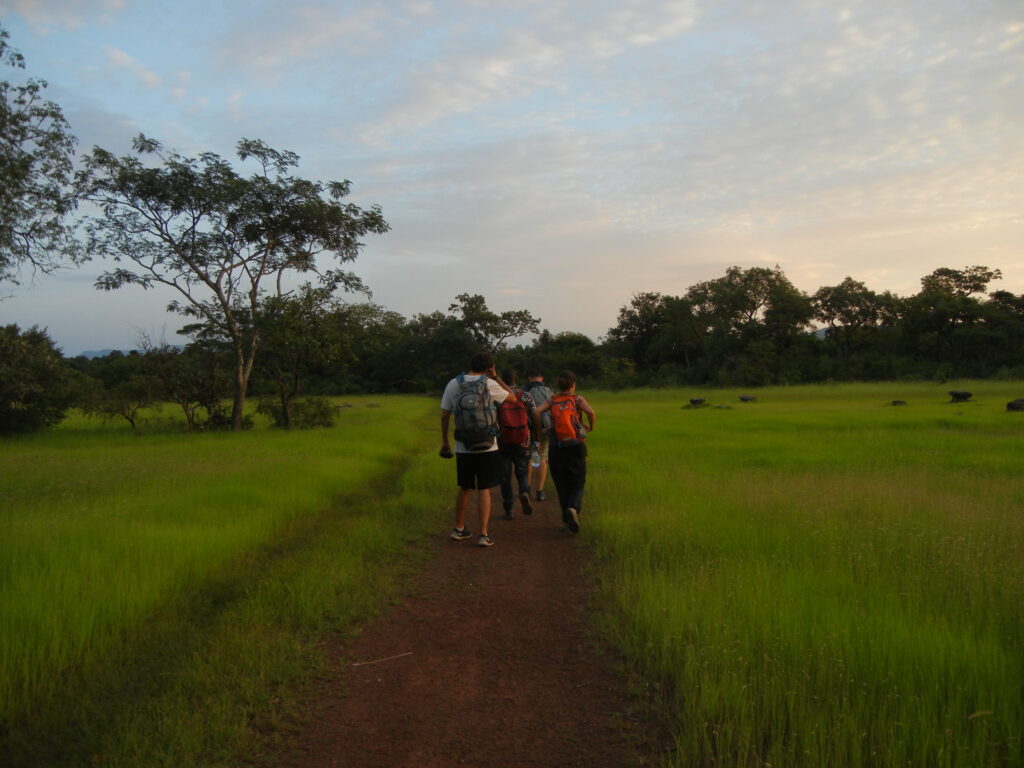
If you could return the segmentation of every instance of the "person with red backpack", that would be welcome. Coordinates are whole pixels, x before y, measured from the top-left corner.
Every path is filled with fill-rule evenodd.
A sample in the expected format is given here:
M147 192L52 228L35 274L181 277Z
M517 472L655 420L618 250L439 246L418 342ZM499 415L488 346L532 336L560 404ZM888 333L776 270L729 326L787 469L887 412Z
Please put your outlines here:
M534 410L533 418L535 430L540 431L542 414L549 413L551 425L549 432L549 468L559 499L563 521L568 529L574 533L579 532L579 517L581 510L587 470L587 435L594 430L596 419L595 411L584 398L576 393L576 375L571 371L566 370L559 374L557 382L560 391Z
M533 414L535 406L530 393L516 386L517 376L514 370L508 369L503 372L503 378L515 397L506 399L498 407L499 439L499 450L502 460L502 476L500 485L504 512L503 519L513 519L514 496L512 479L514 473L519 492L522 513L529 516L533 511L530 499L529 463L531 448L534 443Z

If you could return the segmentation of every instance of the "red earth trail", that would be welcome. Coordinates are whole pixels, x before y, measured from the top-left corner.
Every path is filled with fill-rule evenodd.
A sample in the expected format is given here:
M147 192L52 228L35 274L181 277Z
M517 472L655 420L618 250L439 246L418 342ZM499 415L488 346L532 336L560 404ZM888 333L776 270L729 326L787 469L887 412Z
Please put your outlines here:
M592 585L585 572L586 551L561 526L556 502L534 503L535 514L523 517L517 502L513 521L502 520L500 499L496 493L491 531L496 545L491 548L476 547L476 535L459 543L437 535L436 552L400 602L362 628L357 637L330 645L333 672L318 684L316 697L309 705L310 718L276 762L290 768L446 768L453 765L480 768L554 768L573 766L621 768L648 764L652 752L640 722L630 715L638 703L627 694L625 679L614 671L614 658L595 651L587 626L586 611ZM473 510L467 518L471 529L477 521ZM581 518L581 536L586 536L586 517Z

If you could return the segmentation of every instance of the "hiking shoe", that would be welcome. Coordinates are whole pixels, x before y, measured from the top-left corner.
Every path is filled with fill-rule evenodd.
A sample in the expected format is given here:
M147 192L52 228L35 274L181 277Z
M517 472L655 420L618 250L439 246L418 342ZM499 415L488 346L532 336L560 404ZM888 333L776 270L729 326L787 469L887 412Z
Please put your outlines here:
M544 490L538 490L536 493L536 501L541 502L545 500L545 494Z
M566 510L565 519L566 524L570 531L574 533L579 532L579 524L578 513L576 509L570 507Z
M493 539L488 535L481 534L478 539L477 546L482 547L490 547L494 545Z
M460 528L453 528L450 534L450 538L453 540L463 540L469 538L471 535L470 529L466 528L458 529Z
M533 510L530 501L529 494L524 492L525 493L520 494L520 500L522 508L522 512L524 515L528 515L532 514Z

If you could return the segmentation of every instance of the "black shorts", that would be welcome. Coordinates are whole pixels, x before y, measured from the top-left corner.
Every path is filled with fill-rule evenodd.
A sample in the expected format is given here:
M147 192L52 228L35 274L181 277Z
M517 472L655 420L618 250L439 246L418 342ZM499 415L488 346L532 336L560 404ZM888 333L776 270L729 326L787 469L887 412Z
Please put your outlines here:
M457 484L462 489L488 489L500 484L502 471L502 464L500 452L495 450L475 453L456 453Z

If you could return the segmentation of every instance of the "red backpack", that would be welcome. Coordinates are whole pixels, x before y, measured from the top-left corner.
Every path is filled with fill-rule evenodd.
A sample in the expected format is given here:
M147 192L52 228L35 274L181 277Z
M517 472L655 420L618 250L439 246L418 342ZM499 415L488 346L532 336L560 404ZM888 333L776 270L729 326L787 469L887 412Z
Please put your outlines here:
M552 441L559 446L567 446L579 444L583 441L585 433L582 431L581 412L579 405L580 396L572 395L556 394L549 399L551 419L551 431Z
M513 446L522 446L528 443L530 436L528 413L523 399L523 391L519 389L513 389L515 396L512 400L507 399L500 404L498 410L498 420L500 432L499 439L501 444Z

